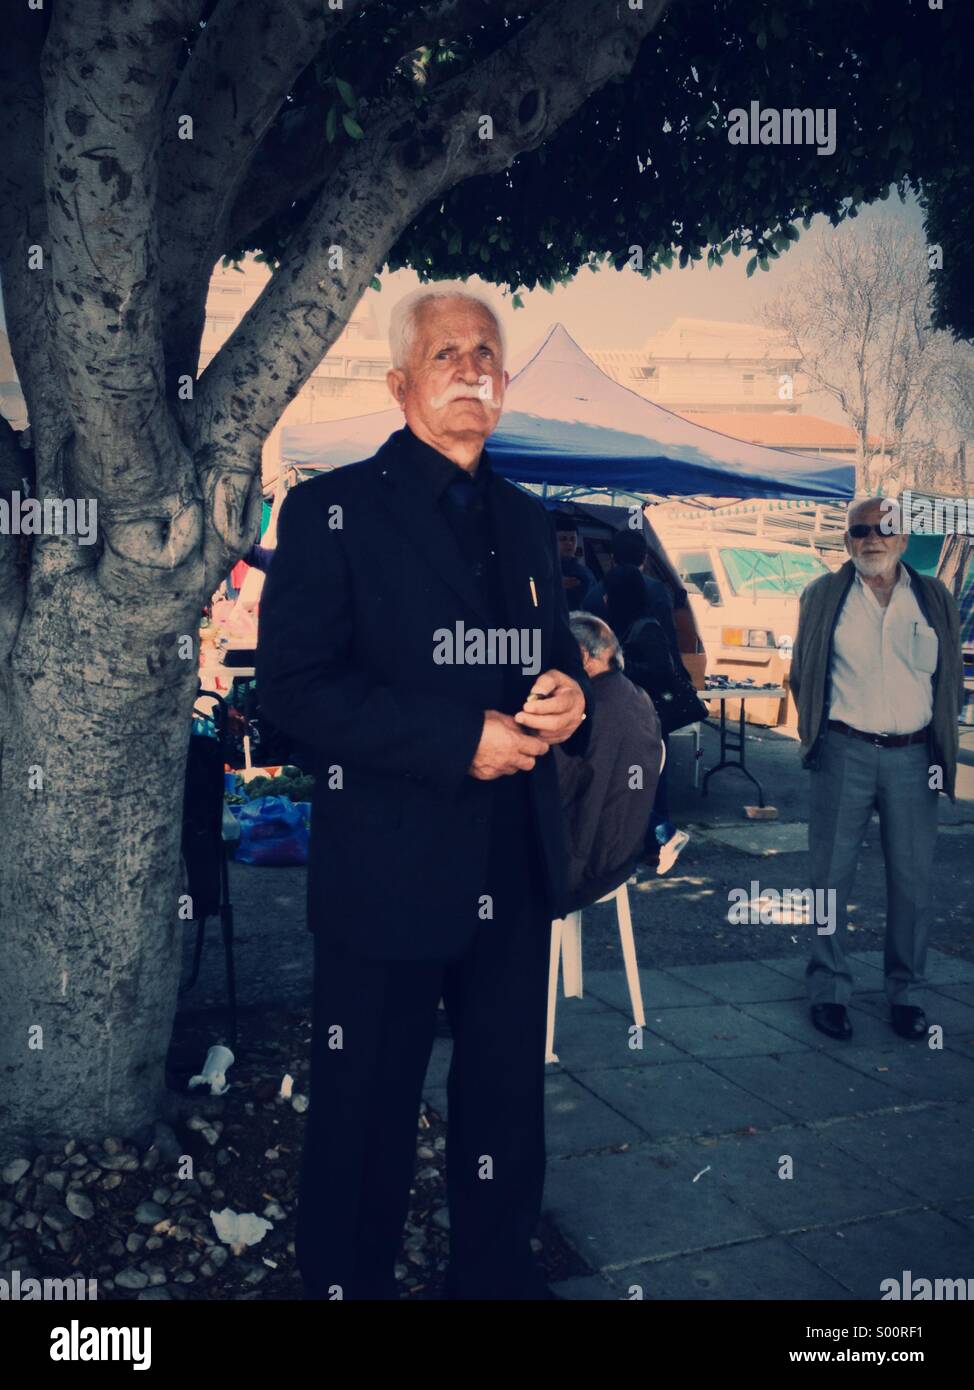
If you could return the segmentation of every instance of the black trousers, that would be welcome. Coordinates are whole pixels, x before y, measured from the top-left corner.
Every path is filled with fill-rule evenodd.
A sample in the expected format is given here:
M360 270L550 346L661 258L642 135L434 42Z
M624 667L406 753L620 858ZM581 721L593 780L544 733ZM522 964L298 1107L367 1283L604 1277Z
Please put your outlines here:
M544 1287L529 1247L541 1209L545 1162L544 1121L544 1048L550 925L539 886L536 844L519 814L494 823L484 891L491 895L493 917L478 923L475 940L462 957L452 961L374 962L316 938L310 1103L297 1216L297 1258L309 1297L315 1298L396 1299L394 1267L407 1211L415 1158L419 1102L432 1045L438 1001L443 997L453 1034L453 1054L448 1080L447 1184L450 1215L450 1293L460 1299L538 1298ZM435 885L431 884L430 910L435 912Z

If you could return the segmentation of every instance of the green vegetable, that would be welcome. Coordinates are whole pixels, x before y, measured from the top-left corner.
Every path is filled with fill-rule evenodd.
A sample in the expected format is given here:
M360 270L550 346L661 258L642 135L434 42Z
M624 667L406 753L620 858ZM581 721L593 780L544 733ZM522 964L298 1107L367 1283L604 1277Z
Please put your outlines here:
M246 796L252 800L262 796L285 796L294 802L310 800L315 785L313 776L301 774L299 769L294 769L296 776L285 776L283 772L277 777L260 776L245 784Z

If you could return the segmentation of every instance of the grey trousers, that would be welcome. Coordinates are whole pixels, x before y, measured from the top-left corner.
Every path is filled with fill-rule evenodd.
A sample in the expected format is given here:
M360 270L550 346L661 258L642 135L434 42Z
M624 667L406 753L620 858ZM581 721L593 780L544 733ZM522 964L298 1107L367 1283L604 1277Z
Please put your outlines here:
M929 788L929 756L924 743L897 748L880 748L834 731L827 731L820 766L811 772L809 823L809 857L812 889L835 890L835 933L813 936L812 954L805 973L811 1002L848 1004L854 983L845 954L849 897L864 836L873 810L878 810L886 876L887 916L884 963L886 993L892 1006L913 1004L913 990L922 984L925 965L932 866L938 819L938 792Z

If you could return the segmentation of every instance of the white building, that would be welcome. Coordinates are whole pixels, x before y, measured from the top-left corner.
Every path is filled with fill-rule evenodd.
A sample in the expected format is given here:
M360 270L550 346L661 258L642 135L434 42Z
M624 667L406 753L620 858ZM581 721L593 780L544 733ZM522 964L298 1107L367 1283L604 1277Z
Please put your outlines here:
M586 349L595 362L617 382L687 419L736 438L797 453L853 462L857 453L857 439L851 426L804 412L803 401L808 384L797 368L801 357L780 334L756 324L681 318L647 339L641 348L626 350Z
M709 410L741 412L773 410L792 414L800 411L798 366L799 354L777 334L754 324L680 318L648 339L641 348L626 350L586 349L596 363L619 383L679 414Z

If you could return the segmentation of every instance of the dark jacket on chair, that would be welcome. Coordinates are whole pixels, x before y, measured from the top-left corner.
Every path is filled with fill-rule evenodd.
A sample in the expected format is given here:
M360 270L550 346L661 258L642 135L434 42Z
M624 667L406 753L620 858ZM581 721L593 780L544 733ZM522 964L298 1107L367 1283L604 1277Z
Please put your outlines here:
M487 859L489 822L498 784L468 776L487 709L519 708L537 676L494 664L437 663L435 633L489 624L482 593L452 531L414 465L422 443L404 429L393 435L372 459L328 473L291 490L280 512L277 551L262 594L257 672L261 707L276 726L314 748L316 755L309 879L309 926L371 958L387 960L454 960L469 946L477 927L476 899ZM557 667L588 689L577 645L569 629L554 530L541 502L496 475L490 479L489 505L509 627L540 633L540 671ZM556 771L551 752L539 758L527 780L540 849L547 910L561 916L566 901L565 862ZM591 721L586 719L565 746L568 751L585 749Z
M650 697L619 671L609 671L592 679L593 727L588 749L583 757L566 757L555 749L566 826L569 860L569 911L591 904L626 881L641 857L660 771L662 741L659 721Z

